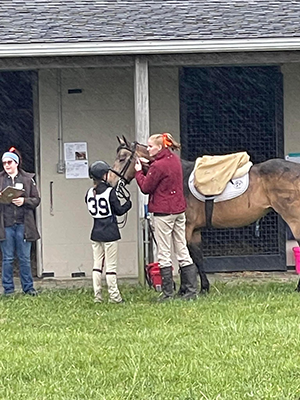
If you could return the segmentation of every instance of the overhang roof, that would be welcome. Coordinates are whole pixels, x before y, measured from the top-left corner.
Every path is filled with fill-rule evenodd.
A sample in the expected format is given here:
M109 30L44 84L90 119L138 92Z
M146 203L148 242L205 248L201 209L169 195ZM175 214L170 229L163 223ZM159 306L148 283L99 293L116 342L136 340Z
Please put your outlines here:
M211 51L227 51L260 50L300 49L300 2L296 0L246 0L108 0L104 1L96 0L12 0L8 1L0 1L0 56L34 55L137 54L179 52Z

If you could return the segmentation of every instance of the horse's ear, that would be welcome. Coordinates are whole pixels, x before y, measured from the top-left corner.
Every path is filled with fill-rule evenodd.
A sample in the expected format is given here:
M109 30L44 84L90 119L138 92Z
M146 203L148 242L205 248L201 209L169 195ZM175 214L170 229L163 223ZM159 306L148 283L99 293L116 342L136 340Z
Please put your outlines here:
M122 136L124 141L127 147L130 148L130 144L127 140L123 134Z
M125 143L125 141L118 136L117 135L117 139L120 145L124 145Z

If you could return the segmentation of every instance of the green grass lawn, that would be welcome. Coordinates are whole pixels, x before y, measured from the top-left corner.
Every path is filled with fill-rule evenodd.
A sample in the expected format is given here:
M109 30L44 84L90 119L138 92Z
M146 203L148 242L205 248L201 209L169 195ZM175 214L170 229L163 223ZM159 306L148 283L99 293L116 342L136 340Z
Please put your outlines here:
M300 400L300 293L294 292L294 283L273 283L228 285L220 283L213 286L209 295L192 302L175 301L165 304L156 304L157 292L139 287L121 286L122 294L126 301L125 305L103 304L94 304L91 290L84 289L44 291L36 298L19 295L0 299L0 399L11 400L101 399L186 400L222 400L257 399Z

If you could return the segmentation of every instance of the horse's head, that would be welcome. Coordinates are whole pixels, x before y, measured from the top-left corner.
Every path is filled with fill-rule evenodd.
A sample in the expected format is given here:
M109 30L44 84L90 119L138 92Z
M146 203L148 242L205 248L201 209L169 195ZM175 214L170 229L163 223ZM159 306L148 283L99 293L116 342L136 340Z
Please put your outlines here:
M147 151L147 147L136 142L128 142L124 136L121 138L117 137L119 144L117 151L117 155L113 165L109 174L108 182L113 186L116 186L119 179L123 179L127 183L131 182L135 175L135 165L137 157L143 157L149 159L149 155Z

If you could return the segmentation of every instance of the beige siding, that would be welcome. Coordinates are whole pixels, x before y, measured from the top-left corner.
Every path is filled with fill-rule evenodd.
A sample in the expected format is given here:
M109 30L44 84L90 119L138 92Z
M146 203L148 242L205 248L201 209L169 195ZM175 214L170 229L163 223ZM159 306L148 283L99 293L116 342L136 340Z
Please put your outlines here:
M56 172L58 157L58 96L55 70L44 70L39 73L41 146L42 241L43 257L43 270L54 272L56 277L70 277L72 272L83 271L90 277L92 265L92 256L89 238L92 221L86 210L83 198L91 183L89 179L67 180L64 175ZM134 140L134 105L133 68L97 68L92 69L62 69L63 142L87 141L88 147L89 163L101 158L112 164L117 144L116 135L126 135L130 140ZM178 139L180 134L178 69L170 67L152 67L149 72L150 94L150 133L169 131ZM298 108L300 101L300 63L282 65L284 80L284 114L285 154L292 152L300 152L300 115ZM134 205L128 216L127 226L121 231L122 238L119 244L119 277L137 277L137 232L136 185L133 181L130 187ZM287 244L287 265L293 263L292 244ZM53 210L54 216L50 215L50 184L53 180ZM82 94L68 94L68 89L82 88Z
M285 150L285 154L292 153L300 153L300 115L299 111L300 97L300 66L299 62L294 64L284 64L281 69L283 74L284 90L284 132ZM286 257L288 266L295 265L295 261L292 248L298 245L296 241L287 241L286 250L287 252Z
M297 63L293 64L287 64L283 65L281 69L283 74L284 88L284 123L285 145L285 154L291 153L295 153L300 152L300 114L299 110L300 98L300 64Z
M83 271L90 277L92 266L92 255L89 237L92 224L92 219L87 212L84 202L84 196L91 183L90 179L66 179L64 174L57 174L58 153L58 104L57 77L55 70L44 70L39 73L41 156L42 234L43 272L54 272L56 277L70 277L72 272ZM133 69L127 68L65 69L61 71L62 90L63 142L73 142L82 141L87 142L89 162L102 159L112 165L117 145L116 135L124 135L133 141L134 137L134 104ZM160 131L171 131L178 139L179 131L178 68L150 69L151 117L151 132ZM136 184L132 181L130 188L134 205L129 213L126 227L121 230L122 239L119 243L119 277L137 277L137 239ZM53 215L50 214L50 181L53 181ZM68 89L82 89L82 94L68 94Z

